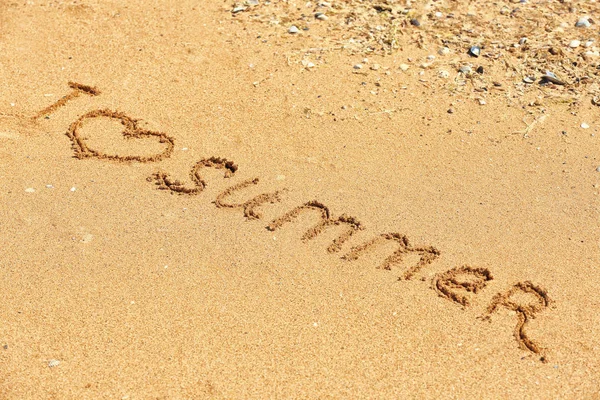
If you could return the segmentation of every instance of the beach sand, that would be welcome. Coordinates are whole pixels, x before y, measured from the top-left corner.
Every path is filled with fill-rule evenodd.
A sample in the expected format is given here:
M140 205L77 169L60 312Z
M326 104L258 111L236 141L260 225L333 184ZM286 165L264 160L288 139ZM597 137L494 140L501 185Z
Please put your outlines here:
M592 89L541 86L521 93L496 60L488 57L484 77L501 80L500 90L477 91L476 83L456 84L464 75L456 72L462 62L484 63L461 50L447 80L435 67L423 66L429 53L442 63L437 43L413 44L406 33L403 46L387 53L315 49L311 30L288 33L293 20L274 25L245 18L259 9L232 14L232 3L219 1L7 1L0 1L0 293L0 399L88 399L445 398L600 399L599 226L598 200L600 120ZM581 94L576 101L562 101L551 93Z

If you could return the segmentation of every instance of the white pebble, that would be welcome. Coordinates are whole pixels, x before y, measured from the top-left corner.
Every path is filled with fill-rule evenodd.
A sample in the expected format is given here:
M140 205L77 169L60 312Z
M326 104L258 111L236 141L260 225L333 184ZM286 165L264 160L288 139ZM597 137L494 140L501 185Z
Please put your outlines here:
M288 33L293 34L295 34L299 32L299 29L294 25L293 25L288 29Z
M580 47L578 46L582 43L578 40L573 40L569 43L569 47L571 48L575 48Z
M580 126L582 127L580 128L587 129L590 127L587 123L583 122Z
M403 71L407 71L409 69L409 65L405 64L400 64L399 68Z
M576 27L583 28L587 28L591 26L591 24L588 18L586 17L581 17L576 23Z
M55 187L54 186L50 184L47 184L46 187L47 188L51 189Z
M60 361L55 359L53 359L48 361L48 367L50 367L50 368L58 366L60 363Z
M70 190L71 192L75 192L76 191L76 187L72 187Z
M29 188L25 189L25 192L30 193L34 193L35 191L35 189L33 188Z

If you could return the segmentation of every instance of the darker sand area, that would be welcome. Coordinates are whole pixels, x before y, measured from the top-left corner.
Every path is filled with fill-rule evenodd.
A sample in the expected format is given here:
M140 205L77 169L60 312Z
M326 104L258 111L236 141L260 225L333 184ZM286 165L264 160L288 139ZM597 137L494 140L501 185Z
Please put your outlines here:
M531 1L525 4L469 2L334 1L327 3L188 1L0 1L0 293L0 399L86 399L447 398L600 399L599 225L600 127L596 56L596 9L583 9L587 3ZM581 14L593 17L591 27L574 27ZM467 54L476 43L482 54Z

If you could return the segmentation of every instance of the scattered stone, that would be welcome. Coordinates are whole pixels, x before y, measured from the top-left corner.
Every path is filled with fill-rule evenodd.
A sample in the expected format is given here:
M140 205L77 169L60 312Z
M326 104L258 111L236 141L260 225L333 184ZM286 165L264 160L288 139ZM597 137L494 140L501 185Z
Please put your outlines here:
M47 183L46 188L50 189L54 188L54 186L50 184L48 184Z
M48 361L48 367L53 368L53 367L57 367L60 363L60 361L55 359L53 359Z
M413 18L413 19L410 20L410 24L414 26L419 27L421 25L419 21L418 20Z
M481 48L478 46L473 46L469 49L468 53L470 56L475 57L479 57L481 52Z
M446 55L450 53L450 49L448 47L444 47L440 49L439 48L438 53L440 55Z
M326 21L324 20L328 20L328 18L326 14L319 12L315 14L315 18L321 20Z
M484 69L483 66L479 66L476 70L477 73L482 74L484 73Z
M542 77L542 82L548 82L560 85L566 85L566 82L563 81L558 78L555 74L550 71L546 71L544 75Z
M596 169L597 172L600 172L600 167L599 165Z
M576 22L575 26L581 28L587 28L591 26L591 24L590 20L586 17L582 17Z
M477 100L480 105L485 105L488 103L484 100L486 99L480 98L477 99Z
M583 129L588 129L590 127L587 123L583 122L584 123L581 123L580 127Z
M526 37L524 37L520 39L519 42L520 45L524 45L528 40L528 38Z
M378 64L373 64L370 68L370 69L375 71L380 69L380 65Z
M470 74L472 71L472 67L469 65L464 65L459 68L459 72L460 72L466 75Z
M572 48L576 48L580 46L581 42L578 40L573 40L569 43L569 47Z
M237 13L245 11L248 8L244 6L237 6L233 8L232 11L233 14L237 14Z
M299 29L294 25L293 25L288 29L288 33L293 34L295 34L299 32Z
M442 13L438 11L439 12L437 12L434 14L436 18L441 18L443 17L443 13Z
M529 84L533 84L535 80L534 79L533 77L528 77L530 76L523 78L523 82Z
M447 111L447 113L452 114L454 113L454 109L453 108L449 108Z
M405 64L400 64L399 68L403 71L407 71L409 69L409 65Z
M440 78L444 78L445 79L449 78L450 74L449 72L445 70L440 70L438 74Z
M70 190L71 192L75 192L76 191L76 187L72 187Z
M25 191L27 193L34 193L35 191L35 189L33 188L26 188Z
M353 67L354 69L359 70L363 68L363 65L361 64L355 64Z

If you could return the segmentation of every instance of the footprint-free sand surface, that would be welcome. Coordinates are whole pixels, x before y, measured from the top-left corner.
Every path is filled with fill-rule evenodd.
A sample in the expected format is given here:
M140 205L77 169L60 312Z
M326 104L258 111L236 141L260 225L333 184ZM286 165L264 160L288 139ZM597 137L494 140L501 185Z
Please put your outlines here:
M192 1L0 1L0 399L248 399L253 398L600 399L599 201L600 119L592 79L575 81L572 62L559 84L548 82L521 83L520 67L493 56L494 42L488 38L479 58L467 53L472 43L421 35L437 8L414 15L397 13L398 28L384 48L337 48L332 37L348 43L353 31L330 26L357 1L332 2L329 20L313 13L317 3ZM547 17L570 21L557 38L565 43L562 57L576 57L569 37L580 12ZM490 15L516 5L508 1L483 11ZM533 1L520 7L545 7L545 2Z

